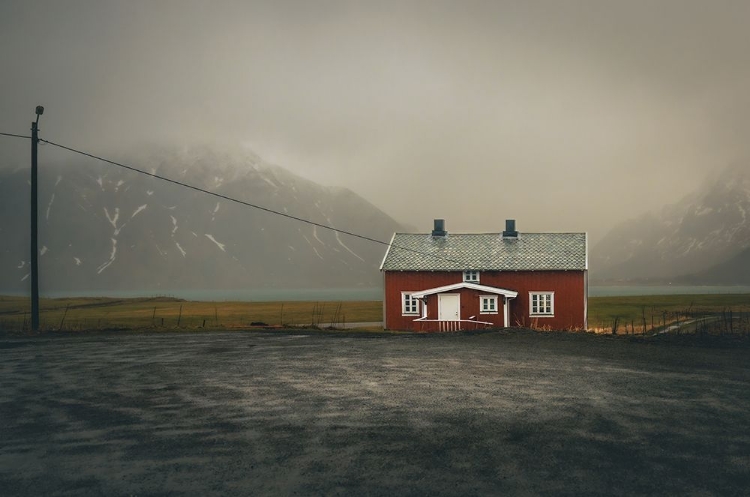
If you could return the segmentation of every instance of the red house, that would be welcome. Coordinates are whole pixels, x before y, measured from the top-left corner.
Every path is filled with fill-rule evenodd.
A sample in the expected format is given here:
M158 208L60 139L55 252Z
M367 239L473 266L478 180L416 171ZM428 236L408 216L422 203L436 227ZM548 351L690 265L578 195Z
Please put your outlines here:
M444 220L436 220L432 233L414 234L394 233L380 268L384 275L384 328L394 330L449 331L516 326L529 326L552 329L587 329L587 278L588 262L586 233L526 233L515 231L515 220L506 220L506 230L501 233L471 234L449 234L444 230Z

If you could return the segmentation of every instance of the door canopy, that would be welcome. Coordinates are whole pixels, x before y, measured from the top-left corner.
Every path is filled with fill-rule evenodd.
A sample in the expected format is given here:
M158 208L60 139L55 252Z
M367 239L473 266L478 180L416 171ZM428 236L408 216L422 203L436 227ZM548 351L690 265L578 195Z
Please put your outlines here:
M413 298L423 298L429 295L438 294L460 289L471 289L492 294L501 295L509 299L517 297L518 292L510 290L467 282L458 283L411 293Z

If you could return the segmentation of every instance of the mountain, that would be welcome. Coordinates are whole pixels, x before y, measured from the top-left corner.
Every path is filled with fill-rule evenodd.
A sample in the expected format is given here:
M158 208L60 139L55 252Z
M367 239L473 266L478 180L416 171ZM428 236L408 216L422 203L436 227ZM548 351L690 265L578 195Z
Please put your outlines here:
M359 287L374 287L381 283L378 267L385 251L384 246L239 204L95 160L82 158L73 162L53 164L39 163L39 204L40 292L74 291L203 289ZM253 153L220 151L206 146L181 149L149 149L118 158L123 162L156 174L296 217L386 241L401 228L397 222L350 190L323 186L266 163ZM0 274L0 292L26 291L29 286L29 174L26 168L13 171L0 169Z
M675 279L676 283L691 284L701 284L730 285L737 284L750 285L750 248L747 248L728 260L710 267L702 271L692 274L683 275Z
M693 283L708 283L717 280L711 276L710 268L723 272L722 281L726 283L743 283L747 281L741 274L743 259L742 253L750 247L750 171L745 166L734 166L728 168L677 203L663 208L660 212L647 214L616 226L591 250L591 277L596 280L645 281L661 282L674 280L689 274Z

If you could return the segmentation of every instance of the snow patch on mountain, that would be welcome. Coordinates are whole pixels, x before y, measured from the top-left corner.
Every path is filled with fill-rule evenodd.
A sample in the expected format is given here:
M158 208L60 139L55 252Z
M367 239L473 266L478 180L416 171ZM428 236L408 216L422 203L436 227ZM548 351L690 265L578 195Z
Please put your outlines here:
M267 183L277 189L280 188L276 184L264 175L261 175L261 178Z
M311 248L315 254L319 259L323 260L323 258L316 248L308 238L304 235L302 235L303 238Z
M325 243L318 237L317 230L317 226L313 226L313 236L317 241L323 245L325 245Z
M45 244L40 251L40 256L42 256L46 254L48 250L48 248Z
M114 262L116 258L117 248L117 238L111 238L112 245L112 249L108 260L106 261L97 268L97 274L100 274L106 269Z
M55 194L54 192L51 196L46 212L46 220L48 221L49 219L50 211L53 203L55 199Z
M338 243L346 250L353 255L358 259L364 262L364 259L352 250L345 244L343 242L341 239L338 231L335 232L335 237Z
M137 208L131 216L131 219L147 208L147 204L143 204Z
M117 229L117 224L116 224L119 218L119 209L120 208L116 207L113 215L111 217L107 209L108 208L104 207L105 217L106 215L107 219L114 228Z
M223 244L219 242L215 239L213 235L209 234L205 234L205 236L211 240L214 243L224 252L226 252L225 248L225 244Z
M182 248L178 242L175 242L175 244L178 249L184 258L186 255L186 251Z

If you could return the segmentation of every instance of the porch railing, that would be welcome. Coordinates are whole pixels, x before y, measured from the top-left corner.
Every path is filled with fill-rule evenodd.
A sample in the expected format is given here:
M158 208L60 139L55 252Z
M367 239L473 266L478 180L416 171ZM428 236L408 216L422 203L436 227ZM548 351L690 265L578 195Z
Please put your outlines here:
M479 329L483 329L497 325L493 324L495 323L472 320L455 320L451 321L419 318L414 320L415 323L424 323L428 326L423 327L423 331L439 331L443 332L454 331L467 331Z

